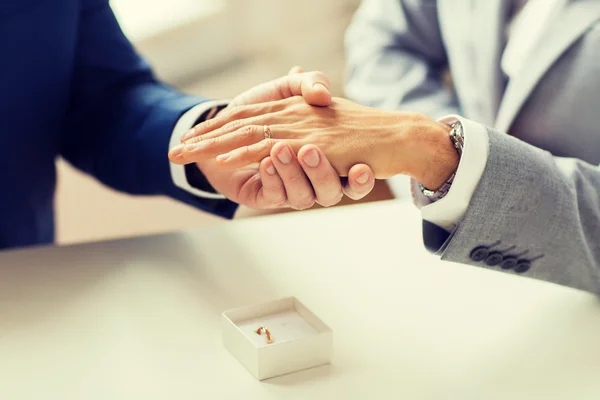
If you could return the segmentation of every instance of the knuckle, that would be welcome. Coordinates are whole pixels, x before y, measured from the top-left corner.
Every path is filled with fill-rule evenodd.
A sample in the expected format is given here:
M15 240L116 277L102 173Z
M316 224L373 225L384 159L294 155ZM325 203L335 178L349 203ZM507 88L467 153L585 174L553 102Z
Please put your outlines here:
M286 196L277 191L276 193L272 194L270 198L270 202L276 207L279 208L285 205L286 199L287 201Z
M221 141L221 137L215 137L213 138L212 138L208 141L207 146L211 148L217 147L220 145Z
M212 130L213 128L216 124L216 120L214 118L212 119L205 120L203 124L207 131L208 130Z
M247 146L246 146L239 148L237 156L243 159L243 158L247 157L250 153L250 148Z
M244 139L249 139L253 137L255 135L256 129L254 126L243 126L239 131L240 136Z
M265 192L265 196L270 204L275 207L278 208L285 206L287 201L287 196L285 190L283 186L278 186L274 187L264 187Z
M288 179L289 183L294 185L302 182L304 177L302 175L298 174L292 174Z
M312 182L315 186L323 188L331 187L335 185L336 181L339 181L339 177L338 179L337 176L333 176L327 172L324 172L320 173L315 177L311 179Z
M280 97L284 99L291 97L291 91L289 85L289 76L284 76L272 82L274 92L279 94Z
M186 143L191 144L195 144L200 143L203 139L204 138L200 135L201 136L195 136L187 140L186 139Z
M236 119L227 123L222 127L222 131L226 132L230 132L238 129L242 124L242 120Z
M321 193L332 193L341 192L342 188L341 180L333 168L328 168L323 165L319 166L316 171L312 171L308 176L310 181L314 188L318 188Z
M215 126L215 122L214 119L210 119L212 120L206 120L193 127L194 133L196 135L201 134L212 131L214 126Z

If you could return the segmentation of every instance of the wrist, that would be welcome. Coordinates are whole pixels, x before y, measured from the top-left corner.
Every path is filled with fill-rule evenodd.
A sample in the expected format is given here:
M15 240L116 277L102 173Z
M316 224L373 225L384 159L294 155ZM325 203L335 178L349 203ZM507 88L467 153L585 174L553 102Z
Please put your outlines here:
M451 127L430 119L424 126L423 132L415 138L415 153L418 157L409 174L425 187L431 190L436 190L440 188L457 169L460 161L460 157L450 137Z
M386 127L386 135L382 136L380 154L388 154L390 157L383 160L387 168L383 168L383 174L379 173L377 178L386 178L397 175L408 175L413 177L422 176L430 157L432 150L429 146L434 139L437 143L440 129L445 129L445 126L421 114L395 111L387 114L391 116Z

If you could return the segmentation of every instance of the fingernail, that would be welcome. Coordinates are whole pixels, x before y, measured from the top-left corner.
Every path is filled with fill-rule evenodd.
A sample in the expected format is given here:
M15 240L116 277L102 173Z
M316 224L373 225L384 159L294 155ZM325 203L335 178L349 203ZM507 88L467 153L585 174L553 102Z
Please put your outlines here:
M274 165L269 165L271 166L267 167L266 172L270 175L274 175L275 173L276 172L274 167L272 166Z
M191 129L184 133L182 137L181 138L182 143L190 138L191 138L195 131L195 129L191 128L193 129Z
M364 184L369 180L370 176L371 175L367 172L357 177L356 181L360 184Z
M216 159L220 161L225 161L230 158L230 154L222 154L216 157Z
M286 147L280 151L277 156L281 163L285 164L289 164L291 162L292 158L292 156L288 148Z
M321 83L315 83L313 86L314 89L321 89L328 92L329 91L326 86Z
M314 168L318 166L320 161L319 155L318 154L316 150L312 149L305 153L305 154L303 158L303 161L310 167Z
M178 158L182 156L182 150L183 152L184 145L178 145L174 147L170 150L170 152L172 157Z

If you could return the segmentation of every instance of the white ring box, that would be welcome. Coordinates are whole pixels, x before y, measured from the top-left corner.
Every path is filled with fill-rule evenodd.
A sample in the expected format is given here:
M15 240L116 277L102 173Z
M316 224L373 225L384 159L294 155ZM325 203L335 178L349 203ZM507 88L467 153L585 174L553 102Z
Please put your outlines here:
M223 337L224 345L232 355L254 375L258 380L262 380L330 363L332 354L333 342L333 331L305 306L294 297L289 297L269 302L227 311L223 313ZM268 344L265 334L260 335L256 333L257 329L262 326L268 328L272 336L273 344Z

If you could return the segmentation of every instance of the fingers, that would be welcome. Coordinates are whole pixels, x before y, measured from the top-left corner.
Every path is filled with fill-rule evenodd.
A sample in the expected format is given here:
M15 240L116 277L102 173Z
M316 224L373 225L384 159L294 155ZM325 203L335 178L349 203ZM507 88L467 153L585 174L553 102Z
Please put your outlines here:
M369 194L373 189L375 182L374 174L370 167L364 164L357 164L350 168L348 175L348 181L343 190L348 197L354 200L358 200Z
M257 196L256 204L259 209L267 209L282 208L286 206L287 198L285 186L270 157L267 157L260 163L259 170L262 183L262 187Z
M249 146L239 147L234 150L216 157L217 163L227 168L240 168L256 162L258 162L269 155L273 146L278 142L274 139L264 139L259 142Z
M264 126L248 125L230 133L223 132L221 136L206 139L202 136L195 137L182 144L175 147L169 151L169 157L172 162L179 164L184 164L194 162L199 162L214 158L219 155L225 154L232 152L236 149L241 149L264 140L265 137ZM233 154L238 156L238 153ZM256 162L261 160L255 160Z
M298 153L298 158L304 171L311 183L315 193L317 202L326 207L336 205L343 197L343 190L341 182L337 172L331 165L323 153L315 145L306 145L301 148Z
M290 145L283 143L277 143L272 149L270 158L283 182L287 196L288 205L294 209L301 210L309 208L313 206L315 201L315 194L311 185L295 155L293 150Z
M302 67L298 66L294 66L289 70L288 75L293 75L301 73L305 72L304 71L304 69Z
M280 124L293 120L290 118L285 118L279 115L273 114L269 114L265 115L235 120L228 122L219 128L217 128L210 132L190 138L183 143L190 144L207 142L210 139L223 137L229 134L235 133L242 136L249 136L255 140L246 144L253 143L261 139L265 136L264 130L264 126L278 123ZM254 132L244 132L244 130L249 128L249 126L258 126L257 133L259 135L255 137Z
M327 76L323 72L315 72L290 74L275 81L274 82L283 99L284 98L294 96L302 96L308 104L316 106L326 106L330 105L332 98L330 92L330 82Z
M187 142L199 136L204 135L224 127L227 125L231 128L237 129L250 121L257 121L261 119L260 117L280 111L288 106L291 101L272 101L258 104L254 104L227 108L219 113L216 117L205 121L192 128L182 136L181 141Z
M287 76L278 79L258 86L241 95L228 107L219 113L216 117L198 124L183 135L180 141L185 142L193 138L209 133L235 121L271 114L285 109L290 103L280 101L302 95L306 103L316 106L329 106L332 100L330 92L330 82L326 75L321 72L297 73L302 68L294 67Z

